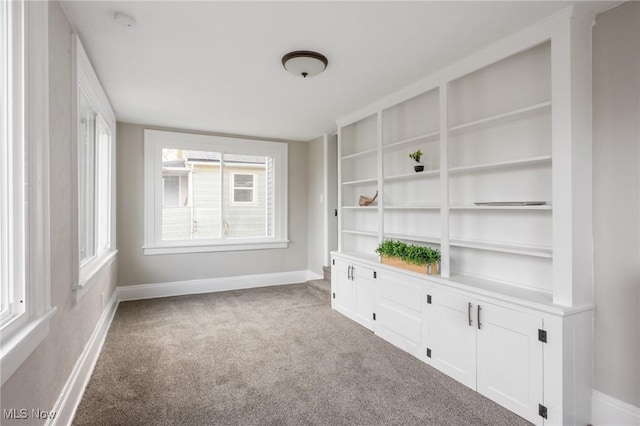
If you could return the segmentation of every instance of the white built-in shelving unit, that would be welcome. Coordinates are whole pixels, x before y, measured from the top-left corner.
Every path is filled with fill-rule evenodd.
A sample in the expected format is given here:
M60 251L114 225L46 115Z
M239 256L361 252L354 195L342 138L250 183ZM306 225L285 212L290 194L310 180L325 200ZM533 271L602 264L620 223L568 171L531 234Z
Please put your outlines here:
M339 250L333 254L332 306L388 341L538 425L557 424L589 424L591 380L592 279L590 69L591 15L574 5L552 17L504 39L338 121L339 195ZM442 259L438 276L427 276L380 264L374 248L386 238L441 249ZM415 172L409 154L419 149L423 151L424 172ZM372 206L358 207L359 196L372 197L378 190L378 199Z
M446 278L458 276L475 277L546 294L552 301L553 285L552 275L553 245L552 162L551 42L544 42L443 83L340 127L340 250L371 255L380 241L390 238L441 249L443 256L441 275ZM415 172L409 154L419 149L423 152L424 172ZM357 202L360 195L371 196L379 190L379 197L375 206L359 207ZM541 205L476 205L476 203L532 201L545 203Z

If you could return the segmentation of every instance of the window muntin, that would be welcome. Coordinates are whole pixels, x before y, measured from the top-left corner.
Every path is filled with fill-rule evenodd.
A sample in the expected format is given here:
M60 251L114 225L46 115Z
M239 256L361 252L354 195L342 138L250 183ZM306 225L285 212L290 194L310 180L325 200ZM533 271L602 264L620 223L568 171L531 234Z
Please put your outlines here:
M281 186L286 180L286 143L251 141L232 138L145 130L145 217L148 222L145 232L145 254L175 252L188 252L190 247L195 247L195 251L233 250L251 248L270 248L263 244L277 243L278 248L286 247L286 210L282 207L286 202L286 187ZM161 247L181 247L179 251L163 250L154 250Z

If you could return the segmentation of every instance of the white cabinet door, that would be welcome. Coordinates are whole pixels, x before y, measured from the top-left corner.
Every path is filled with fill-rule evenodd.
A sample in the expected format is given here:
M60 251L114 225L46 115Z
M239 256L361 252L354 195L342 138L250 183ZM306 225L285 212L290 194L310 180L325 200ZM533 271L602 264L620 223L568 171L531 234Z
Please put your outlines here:
M351 280L351 265L346 262L336 259L335 264L332 270L332 283L335 295L334 307L337 311L350 318L353 317L355 309L355 296L353 280Z
M354 312L353 319L363 326L373 331L375 322L373 320L375 293L375 271L353 263L351 272L355 295Z
M403 274L380 270L377 282L377 301L375 309L376 315L376 334L387 341L413 355L419 357L421 341L421 329L422 325L421 312L422 308L421 297L422 293L421 284Z
M543 327L541 317L478 300L476 315L477 343L477 391L535 424L542 424L542 418L538 414L538 404L543 402L543 373L542 369L543 343L538 341L538 329Z
M445 291L439 290L432 297L433 312L431 326L431 365L453 378L475 390L476 386L476 327L474 317L474 306L473 299L452 291Z

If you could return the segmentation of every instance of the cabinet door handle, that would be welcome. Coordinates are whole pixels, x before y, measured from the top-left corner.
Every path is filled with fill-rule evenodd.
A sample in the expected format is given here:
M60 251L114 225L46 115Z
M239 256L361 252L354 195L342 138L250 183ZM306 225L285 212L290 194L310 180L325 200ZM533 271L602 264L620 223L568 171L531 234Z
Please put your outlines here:
M355 268L356 267L352 266L351 275L351 279L354 280L355 276Z
M472 308L472 304L470 301L468 304L468 320L469 326L472 326L472 319L471 314Z
M477 310L477 328L480 329L481 329L481 325L480 316L481 307L482 306L478 305Z
M350 264L348 267L348 280L351 280L351 268L352 268Z

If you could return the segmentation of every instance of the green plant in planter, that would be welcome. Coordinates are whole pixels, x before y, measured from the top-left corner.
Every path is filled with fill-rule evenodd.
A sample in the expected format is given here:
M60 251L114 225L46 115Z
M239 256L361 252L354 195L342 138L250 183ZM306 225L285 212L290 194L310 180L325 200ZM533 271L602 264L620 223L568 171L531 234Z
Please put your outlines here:
M420 163L421 162L421 158L423 154L420 148L416 152L412 153L409 154L409 158L413 159L416 163Z
M409 153L409 158L413 159L416 163L415 165L414 163L414 168L415 172L421 172L424 170L424 166L421 162L421 158L423 154L421 150L422 149L419 149L413 153Z
M415 245L409 245L401 241L385 240L374 250L382 256L391 257L396 257L406 262L421 266L422 266L439 262L441 257L440 251L432 248Z

